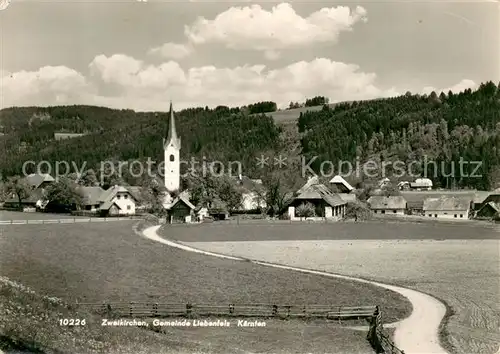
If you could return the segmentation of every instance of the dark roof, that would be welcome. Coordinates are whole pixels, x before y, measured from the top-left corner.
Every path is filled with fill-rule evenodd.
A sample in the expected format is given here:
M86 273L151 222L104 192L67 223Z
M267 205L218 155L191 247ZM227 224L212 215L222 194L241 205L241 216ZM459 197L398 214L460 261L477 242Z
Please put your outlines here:
M173 110L172 101L170 104L170 119L167 136L164 140L164 147L168 144L172 144L175 148L180 149L181 147L181 140L177 135L175 124L174 112Z
M483 202L483 203L487 203L492 202L499 204L500 202L500 194L498 193L491 193Z
M195 210L196 208L191 202L182 196L178 196L173 202L170 208L170 209L174 207L176 205L181 202L185 204L187 206L192 210Z
M31 190L29 197L21 200L22 203L35 203L40 200L44 200L46 198L45 195L45 191L41 189L36 189L32 191ZM12 197L14 198L10 198L4 202L8 203L17 203L19 202L17 196Z
M490 208L494 210L494 211L498 213L500 212L500 208L496 203L492 202L487 202L489 203L485 203L478 211L478 215L479 214L484 210L482 209Z
M49 174L40 174L36 173L38 174L32 174L28 175L25 179L27 183L28 184L32 187L37 188L44 182L53 182L56 180Z
M401 196L372 196L367 201L371 209L406 209L406 200Z
M334 193L329 190L325 185L321 184L313 184L306 189L293 200L323 200L331 206L333 207L348 204L341 197Z
M433 210L442 211L461 211L466 210L470 208L471 199L443 196L439 198L428 198L424 200L423 209L425 211L430 210L435 211Z

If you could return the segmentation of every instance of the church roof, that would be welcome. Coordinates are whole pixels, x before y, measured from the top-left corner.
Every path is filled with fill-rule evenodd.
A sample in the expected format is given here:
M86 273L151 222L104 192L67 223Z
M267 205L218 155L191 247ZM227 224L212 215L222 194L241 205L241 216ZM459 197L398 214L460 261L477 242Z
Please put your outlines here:
M164 139L164 147L166 147L169 145L173 145L176 149L180 149L181 147L181 141L177 134L176 130L174 114L172 103L172 102L170 104L170 120L166 139Z

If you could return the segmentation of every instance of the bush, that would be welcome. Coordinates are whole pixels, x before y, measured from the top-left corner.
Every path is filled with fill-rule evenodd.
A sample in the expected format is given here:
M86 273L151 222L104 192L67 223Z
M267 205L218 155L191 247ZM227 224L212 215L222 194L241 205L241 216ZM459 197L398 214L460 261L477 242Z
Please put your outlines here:
M314 217L316 214L314 205L308 202L300 204L296 209L296 213L295 211L296 216L301 217L306 217L304 218L310 217Z

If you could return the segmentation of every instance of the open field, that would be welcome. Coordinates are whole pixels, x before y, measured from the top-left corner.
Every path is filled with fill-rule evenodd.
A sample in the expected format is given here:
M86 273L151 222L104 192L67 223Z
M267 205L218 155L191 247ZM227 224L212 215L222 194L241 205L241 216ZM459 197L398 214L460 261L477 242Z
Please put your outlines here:
M208 352L221 352L244 353L249 351L266 353L272 350L276 351L276 338L280 338L280 351L289 353L293 352L302 353L310 351L321 352L335 352L368 353L371 349L365 339L365 333L342 328L336 324L323 321L312 321L305 324L301 321L266 321L266 328L242 328L236 326L236 321L231 320L231 327L222 329L212 328L181 328L169 327L164 335L149 330L130 327L102 327L99 316L79 309L68 308L64 303L35 294L31 294L16 286L12 286L8 280L0 278L0 311L2 315L0 322L0 350L39 353L159 353L182 353L199 351ZM58 325L60 318L73 318L86 319L86 326L72 327ZM329 335L335 337L335 344Z
M240 226L232 229L213 226L200 226L197 234L194 228L185 227L163 228L161 233L167 238L187 240L215 240L230 239L230 242L185 242L191 246L204 250L248 258L360 277L407 287L433 295L446 303L451 311L446 328L442 333L443 345L456 353L494 353L498 350L500 341L500 307L497 302L500 297L500 251L499 234L489 229L476 227L470 229L465 226L437 225L433 232L430 225L420 224L400 224L398 231L394 230L397 224L386 224L386 234L374 223L355 224L340 224L333 228L334 232L321 236L327 229L320 224L304 225L307 230L303 237L309 241L299 241L299 229L296 224L285 231L285 225L273 225L249 228ZM272 239L280 241L262 241L266 233ZM407 231L397 238L395 233L402 232L403 228ZM394 235L395 240L388 240L390 235ZM385 240L377 240L377 234ZM259 241L251 241L253 236ZM346 239L350 232L350 241Z
M20 212L0 210L0 221L9 220L42 220L51 219L80 218L82 217L76 216L77 217L67 214L55 214L36 212Z
M170 248L140 237L132 231L133 222L124 221L118 224L74 224L0 226L0 274L30 287L39 293L58 297L68 302L137 301L211 303L253 303L363 305L379 304L383 309L387 320L395 320L408 316L412 306L402 297L392 292L358 283L270 268L242 262L214 258ZM304 323L295 321L271 323L262 334L254 329L241 330L201 329L196 333L177 328L167 328L168 340L190 343L189 350L229 351L296 352L365 352L370 349L365 338L366 333L344 329L335 324Z
M234 222L217 222L199 225L165 225L160 232L172 239L188 242L207 241L251 241L304 240L384 240L388 239L401 240L411 239L415 240L472 239L498 239L500 235L498 225L490 225L479 228L476 224L460 223L423 223L374 221L358 223L350 222L311 223L303 222L290 223L289 221L269 222L262 220L244 220L239 225ZM175 232L167 231L171 229Z

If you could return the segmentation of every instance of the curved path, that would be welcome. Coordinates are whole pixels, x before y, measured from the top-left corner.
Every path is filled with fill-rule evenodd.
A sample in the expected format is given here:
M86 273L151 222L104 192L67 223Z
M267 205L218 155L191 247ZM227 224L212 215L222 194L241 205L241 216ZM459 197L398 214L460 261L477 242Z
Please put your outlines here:
M411 315L407 318L394 324L395 329L394 336L395 345L407 354L414 354L447 353L441 346L439 342L439 330L440 324L445 315L446 311L444 304L429 295L413 290L358 278L330 273L299 268L265 262L250 260L256 264L306 273L356 281L381 287L398 293L404 296L412 303L413 309ZM247 259L236 257L205 251L167 240L159 236L157 232L160 226L154 226L148 228L143 231L143 235L147 238L167 245L188 251L233 260L250 261Z

